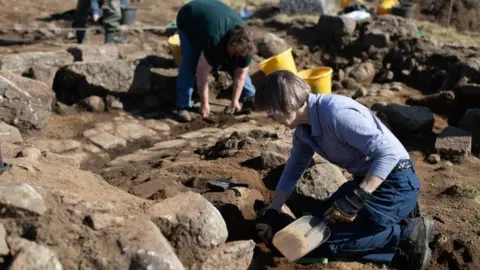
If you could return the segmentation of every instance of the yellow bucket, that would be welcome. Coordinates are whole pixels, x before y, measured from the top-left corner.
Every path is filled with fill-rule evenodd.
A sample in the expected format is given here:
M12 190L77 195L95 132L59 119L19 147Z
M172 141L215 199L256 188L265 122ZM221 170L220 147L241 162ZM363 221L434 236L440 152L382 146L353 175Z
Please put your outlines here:
M168 43L171 51L174 57L175 63L178 65L180 65L182 57L181 54L180 39L178 34L175 34L168 39Z
M286 70L291 71L291 72L296 74L297 72L295 61L294 61L291 48L290 48L285 51L277 55L271 57L265 60L259 64L260 68L263 70L266 75L268 75L276 71L282 70Z
M363 0L341 0L341 8L344 8L353 4L356 2L360 4L364 4Z
M333 70L328 67L317 67L319 68L314 68L301 71L296 75L298 76L308 83L311 88L312 94L330 94L332 86L332 76Z
M381 3L377 5L376 12L376 13L380 15L391 14L392 7L400 2L397 0L382 0L382 2Z

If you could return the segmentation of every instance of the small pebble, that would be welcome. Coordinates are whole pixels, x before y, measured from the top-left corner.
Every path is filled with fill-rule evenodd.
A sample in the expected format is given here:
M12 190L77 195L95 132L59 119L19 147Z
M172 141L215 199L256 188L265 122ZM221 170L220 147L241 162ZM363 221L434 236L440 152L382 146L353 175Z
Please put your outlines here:
M428 156L427 161L431 164L438 164L441 160L441 159L440 155L436 154L432 154Z

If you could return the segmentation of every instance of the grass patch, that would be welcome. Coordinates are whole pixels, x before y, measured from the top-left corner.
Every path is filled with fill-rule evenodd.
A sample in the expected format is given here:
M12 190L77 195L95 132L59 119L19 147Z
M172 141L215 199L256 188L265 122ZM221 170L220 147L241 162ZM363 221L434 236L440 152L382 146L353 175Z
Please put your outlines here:
M478 46L480 43L480 32L460 32L453 28L448 28L438 24L426 21L416 21L417 25L423 32L425 37L433 39L438 41L444 44L453 44L467 46Z
M280 14L276 14L272 19L272 21L282 24L288 24L297 23L307 25L314 25L318 23L319 17L318 15L304 15L300 14L292 15Z

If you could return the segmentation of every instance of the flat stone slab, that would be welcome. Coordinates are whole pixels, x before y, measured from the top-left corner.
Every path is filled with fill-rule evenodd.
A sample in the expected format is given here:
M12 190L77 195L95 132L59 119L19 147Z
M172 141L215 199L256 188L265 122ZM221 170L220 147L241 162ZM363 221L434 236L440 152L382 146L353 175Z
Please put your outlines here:
M127 143L125 139L118 137L106 132L102 132L89 137L90 141L106 150L118 147L125 147Z

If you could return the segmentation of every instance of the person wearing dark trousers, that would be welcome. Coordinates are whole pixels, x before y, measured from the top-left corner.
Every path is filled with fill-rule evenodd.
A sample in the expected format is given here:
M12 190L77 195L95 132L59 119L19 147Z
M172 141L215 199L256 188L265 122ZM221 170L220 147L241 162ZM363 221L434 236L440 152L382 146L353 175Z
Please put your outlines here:
M177 14L177 22L181 46L182 59L177 80L176 106L178 119L183 122L191 121L189 110L192 108L192 96L195 85L200 97L201 107L200 112L203 118L210 114L208 80L208 75L215 70L220 70L229 72L233 79L232 102L228 108L231 113L245 109L245 104L251 104L250 100L256 91L248 72L248 67L256 48L252 31L243 22L239 15L227 5L217 0L194 0L184 5Z
M365 261L383 264L401 265L407 269L427 269L432 255L428 243L433 240L435 225L431 217L409 218L409 214L414 210L418 200L421 184L409 154L401 143L385 125L368 109L351 98L333 94L326 95L312 94L309 85L290 71L278 71L267 76L261 87L257 91L254 98L256 110L267 112L271 118L290 128L295 128L291 153L275 191L272 201L256 225L258 236L264 241L271 243L272 236L286 224L281 224L280 210L294 190L296 183L310 164L315 152L330 162L345 169L353 175L354 179L345 183L325 202L319 203L322 207L310 211L314 216L321 217L331 214L331 238L311 254L332 259Z
M107 43L121 43L119 44L127 43L126 39L120 36L120 26L122 15L121 10L121 6L126 6L128 1L122 0L78 0L73 22L72 27L75 28L83 28L76 31L77 44L87 43L88 38L87 31L84 29L87 28L87 23L91 14L91 19L96 22L102 18L102 23L105 30L105 37L104 42Z

